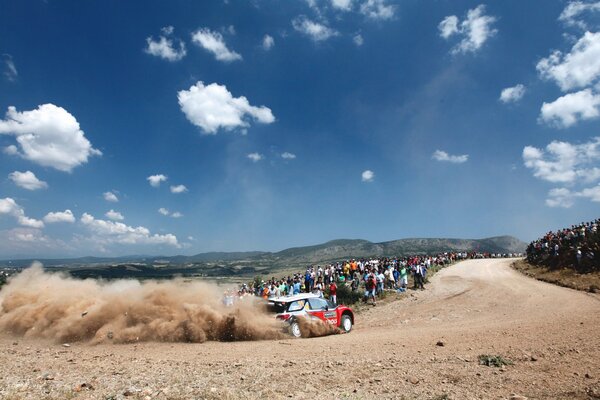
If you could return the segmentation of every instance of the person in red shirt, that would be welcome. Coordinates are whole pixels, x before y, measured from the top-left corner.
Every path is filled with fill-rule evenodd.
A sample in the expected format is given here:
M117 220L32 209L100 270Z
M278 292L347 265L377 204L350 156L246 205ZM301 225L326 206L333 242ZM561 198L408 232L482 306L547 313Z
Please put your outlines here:
M331 301L335 304L337 304L337 298L336 294L337 292L337 286L334 280L333 280L330 285L329 288L329 297Z

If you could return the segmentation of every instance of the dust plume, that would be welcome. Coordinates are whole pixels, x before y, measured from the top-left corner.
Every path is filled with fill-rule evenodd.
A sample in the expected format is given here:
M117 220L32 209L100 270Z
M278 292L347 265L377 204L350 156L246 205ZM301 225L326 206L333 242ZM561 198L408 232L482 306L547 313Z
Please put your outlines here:
M300 327L301 337L306 338L324 336L341 333L337 327L326 323L320 320L311 319L304 317L299 317L298 320Z
M181 279L160 282L152 281L123 280L107 282L90 279L78 280L61 273L47 273L38 263L10 279L0 292L0 330L19 336L45 338L63 342L80 341L126 343L139 341L191 342L275 339L285 337L281 323L264 311L264 307L251 297L236 302L234 306L226 307L222 304L223 288L203 282L186 282Z

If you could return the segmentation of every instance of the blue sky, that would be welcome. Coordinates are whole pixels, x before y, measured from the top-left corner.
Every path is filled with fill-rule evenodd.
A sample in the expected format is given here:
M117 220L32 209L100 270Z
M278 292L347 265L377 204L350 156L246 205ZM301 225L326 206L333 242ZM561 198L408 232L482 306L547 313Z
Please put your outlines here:
M380 241L409 237L444 237L477 238L508 234L530 241L548 230L599 217L600 189L600 1L395 1L391 0L113 1L0 0L0 118L0 258L143 254L193 254L206 251L276 250L341 238L358 238Z

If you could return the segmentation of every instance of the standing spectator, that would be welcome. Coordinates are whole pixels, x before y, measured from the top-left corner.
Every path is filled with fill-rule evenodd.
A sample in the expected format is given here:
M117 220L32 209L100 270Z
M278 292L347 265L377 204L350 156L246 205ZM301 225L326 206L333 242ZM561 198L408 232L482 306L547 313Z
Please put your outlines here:
M329 297L331 301L335 304L337 304L337 286L335 282L336 281L332 281L329 286L329 291L330 297Z

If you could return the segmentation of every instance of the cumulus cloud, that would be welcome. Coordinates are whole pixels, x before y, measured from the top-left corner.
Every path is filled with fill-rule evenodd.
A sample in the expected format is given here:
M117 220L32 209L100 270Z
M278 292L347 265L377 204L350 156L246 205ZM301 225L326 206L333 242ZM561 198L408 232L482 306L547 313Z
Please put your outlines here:
M17 80L18 76L18 72L12 57L10 54L3 54L2 56L4 63L4 76L9 82L13 82Z
M112 209L105 213L105 215L106 217L111 220L116 221L120 221L124 220L124 216L119 212L115 211Z
M189 121L200 128L206 134L215 134L221 129L229 131L239 128L249 128L248 118L252 118L257 122L267 124L273 123L275 119L270 109L264 106L257 107L250 105L246 97L233 97L232 93L227 90L226 86L213 83L206 86L200 80L188 90L178 91L178 99L181 109Z
M295 30L307 36L312 40L316 42L323 41L335 36L339 35L339 33L333 29L325 25L318 22L313 21L304 16L299 16L292 21L292 25Z
M459 21L458 17L455 15L450 15L452 16L447 16L442 20L438 26L439 31L442 38L447 39L451 36L455 34L459 33L459 29L458 25Z
M331 4L334 9L337 9L343 11L350 11L352 8L353 4L353 0L331 0Z
M361 46L364 44L364 40L361 34L357 34L353 37L353 41L355 45L360 47Z
M149 176L146 178L152 187L159 187L161 183L167 181L168 177L162 174L156 174L158 175L153 175Z
M256 152L254 153L247 154L247 158L256 163L256 162L260 161L264 159L264 156Z
M597 118L600 114L600 95L593 93L591 89L585 89L575 93L570 93L558 98L554 102L548 103L544 102L541 108L540 121L559 128L567 128L575 124L580 120L585 120Z
M71 210L68 209L62 212L49 212L45 217L44 215L43 221L46 223L57 223L62 222L73 223L75 222L75 218Z
M552 207L570 208L574 203L574 197L569 189L563 188L554 188L549 191L548 196L545 202L547 206Z
M580 1L570 1L567 5L559 17L559 21L563 22L568 25L578 27L582 29L588 29L587 23L581 18L587 14L591 14L595 12L600 12L600 2L594 2L588 3Z
M395 13L395 6L387 4L386 0L366 0L361 4L360 8L360 12L364 15L371 19L376 20L387 20L393 18Z
M170 215L170 213L168 209L164 208L163 209L162 207L158 209L158 212L162 215L166 216Z
M531 146L526 146L523 150L522 156L526 167L532 169L535 177L549 182L573 184L579 182L590 183L600 179L600 137L596 137L589 142L581 144L572 144L567 142L557 141L553 141L543 149L538 148Z
M170 189L171 193L178 194L187 192L188 190L186 186L182 184L179 185L173 186L170 187Z
M467 161L469 156L465 154L466 155L451 155L444 151L440 150L436 150L432 155L432 159L443 162L458 163L463 163Z
M35 228L40 229L44 227L44 223L42 221L27 217L22 207L16 203L14 199L8 197L0 200L0 215L8 215L13 217L17 220L18 224L24 227Z
M110 191L103 193L103 197L106 201L111 202L118 202L119 200L117 196L114 192Z
M600 75L600 33L585 32L572 48L570 52L565 55L559 51L554 51L550 56L539 61L536 67L541 77L550 80L554 80L561 90L566 91L577 88L583 88L593 83Z
M582 198L587 199L593 202L600 202L600 185L598 185L593 187L585 188L579 191L572 191L566 188L556 188L549 190L548 197L545 202L547 206L552 207L570 208L574 205L577 198Z
M172 218L179 218L183 217L183 214L179 212L173 212L171 215Z
M28 190L35 190L44 189L48 187L47 183L38 179L33 172L29 171L23 172L15 171L9 174L9 179L11 180L18 186Z
M176 39L177 45L175 45L171 37L174 30L173 26L163 27L158 40L154 40L153 36L146 39L147 47L143 50L147 53L164 59L173 62L181 60L186 54L186 48L184 42Z
M242 56L234 51L228 49L221 33L213 31L207 28L201 28L192 34L192 41L197 45L212 53L218 61L229 62L238 60L242 60Z
M81 223L85 226L95 235L95 239L102 244L116 243L121 244L141 244L168 245L176 247L180 247L175 235L171 234L160 235L151 233L147 228L141 226L133 227L120 222L109 221L98 219L85 212L80 219Z
M475 8L468 11L466 19L460 22L458 17L454 15L445 17L438 26L440 32L440 36L446 40L455 35L459 36L461 40L452 50L453 54L473 52L479 50L488 39L496 34L498 31L491 26L496 21L496 17L485 15L485 5L480 5Z
M274 45L275 44L274 39L273 37L267 34L263 37L262 46L262 48L266 51L270 50Z
M98 150L94 149L82 130L75 117L63 108L50 104L42 104L35 110L18 112L14 106L9 107L4 120L0 120L0 134L7 134L15 136L19 149L15 146L9 146L9 151L37 164L63 171L69 172L74 168L87 162L89 157L103 154Z
M282 158L288 160L292 160L296 158L296 155L292 153L288 152L285 152L281 154L281 156Z
M366 170L362 172L361 177L362 182L373 182L375 175L373 171L369 170Z
M506 104L507 103L512 103L517 102L524 96L526 89L523 84L518 84L515 86L503 89L500 96L499 100Z

